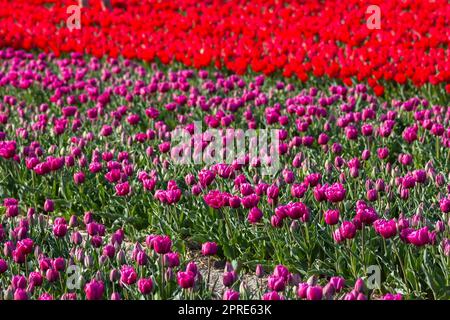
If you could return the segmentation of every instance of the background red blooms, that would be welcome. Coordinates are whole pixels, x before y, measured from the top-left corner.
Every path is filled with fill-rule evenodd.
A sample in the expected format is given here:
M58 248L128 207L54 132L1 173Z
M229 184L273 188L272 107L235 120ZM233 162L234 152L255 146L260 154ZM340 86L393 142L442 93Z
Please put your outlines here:
M150 62L156 59L165 64L176 61L197 68L213 65L242 74L250 70L267 75L279 71L286 77L295 76L305 82L309 76L339 78L349 85L355 80L360 81L367 80L377 95L382 95L385 89L379 82L385 81L403 84L410 81L417 86L444 83L449 92L450 70L449 55L450 23L450 4L447 0L425 1L362 1L358 0L340 1L324 1L312 0L300 3L273 0L231 1L218 0L201 2L192 0L160 1L112 1L114 9L111 13L101 11L99 3L92 4L91 9L82 9L81 30L70 30L64 26L67 18L66 8L76 1L54 1L30 0L10 1L0 0L0 47L10 46L25 49L38 48L59 55L63 52L84 52L99 57L103 56L135 58ZM366 10L369 5L378 5L381 10L381 30L369 30L366 25L367 17Z

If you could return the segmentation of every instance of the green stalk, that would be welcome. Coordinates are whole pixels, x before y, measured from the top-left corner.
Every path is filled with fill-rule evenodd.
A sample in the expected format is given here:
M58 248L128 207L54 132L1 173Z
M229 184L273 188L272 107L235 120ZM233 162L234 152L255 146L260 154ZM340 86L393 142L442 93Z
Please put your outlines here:
M409 292L409 285L407 279L405 270L402 259L401 258L399 254L398 248L397 247L394 240L393 242L392 240L392 247L399 261L403 277L407 289Z

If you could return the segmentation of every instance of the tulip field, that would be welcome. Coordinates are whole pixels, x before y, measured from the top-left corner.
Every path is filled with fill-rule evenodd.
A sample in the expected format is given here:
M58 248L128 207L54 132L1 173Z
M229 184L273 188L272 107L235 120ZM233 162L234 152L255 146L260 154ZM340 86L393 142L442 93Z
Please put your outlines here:
M102 11L98 2L82 9L80 29L68 30L66 8L77 1L0 1L0 249L0 300L177 300L181 299L266 300L450 300L450 5L448 1L288 1L236 0L112 1L113 11ZM381 8L380 29L368 29L366 8L372 4Z

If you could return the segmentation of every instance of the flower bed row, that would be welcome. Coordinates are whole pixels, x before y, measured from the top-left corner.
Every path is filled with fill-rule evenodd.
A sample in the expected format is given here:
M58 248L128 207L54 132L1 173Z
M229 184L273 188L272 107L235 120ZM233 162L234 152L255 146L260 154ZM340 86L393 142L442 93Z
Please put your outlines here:
M295 76L302 81L312 78L323 77L340 79L348 85L366 80L378 95L383 95L385 83L396 83L402 86L410 83L416 86L444 84L450 93L449 45L450 33L448 26L450 5L447 0L425 1L318 1L296 2L258 0L246 1L206 1L201 2L189 0L165 1L112 1L114 9L111 13L101 11L98 3L81 12L81 29L69 30L65 24L70 15L65 10L76 1L0 1L2 8L0 15L0 47L10 46L27 50L36 48L57 54L72 52L88 53L98 57L104 56L134 58L151 62L156 59L166 64L180 62L189 67L202 68L212 65L241 74L251 71L267 75L277 72L287 77ZM380 10L380 28L371 30L367 24L373 13L367 9L376 4Z

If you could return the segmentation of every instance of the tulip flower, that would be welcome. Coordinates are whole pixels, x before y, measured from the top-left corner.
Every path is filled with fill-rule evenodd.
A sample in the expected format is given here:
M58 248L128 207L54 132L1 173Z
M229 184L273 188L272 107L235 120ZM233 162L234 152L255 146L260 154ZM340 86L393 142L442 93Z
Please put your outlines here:
M240 294L237 292L231 289L227 289L224 293L223 298L223 300L239 300Z
M283 297L279 295L276 291L270 291L272 292L265 293L262 298L264 300L283 300Z
M5 273L8 268L8 265L6 261L2 259L0 259L0 274L1 274Z
M151 278L146 278L148 279L142 278L140 279L139 279L137 283L138 287L139 290L142 294L147 295L151 293L153 289L153 282Z
M171 248L172 244L171 239L167 236L155 236L152 241L152 244L155 251L156 252L159 254L165 254L169 252Z
M104 285L102 281L98 281L94 279L87 283L84 289L84 291L86 295L86 299L89 300L100 300L103 298L104 290Z
M44 210L47 212L53 212L54 210L54 202L50 199L46 199L44 205Z
M120 280L121 284L130 285L134 284L136 282L137 278L137 274L133 267L128 265L123 265L120 272L121 274Z
M213 255L214 255L217 253L218 247L216 243L214 242L204 242L202 246L202 254L206 256Z
M250 211L247 218L248 220L251 224L255 224L259 222L262 219L263 215L262 211L258 208L256 207L252 207Z
M325 189L325 195L328 201L332 202L333 203L341 202L345 197L346 193L346 191L342 184L338 183L335 183Z
M339 219L339 211L337 210L327 210L324 214L324 219L327 225L334 225L338 223Z
M193 287L195 278L195 275L191 272L190 271L184 272L181 271L177 273L177 281L180 287L184 289L188 289Z

